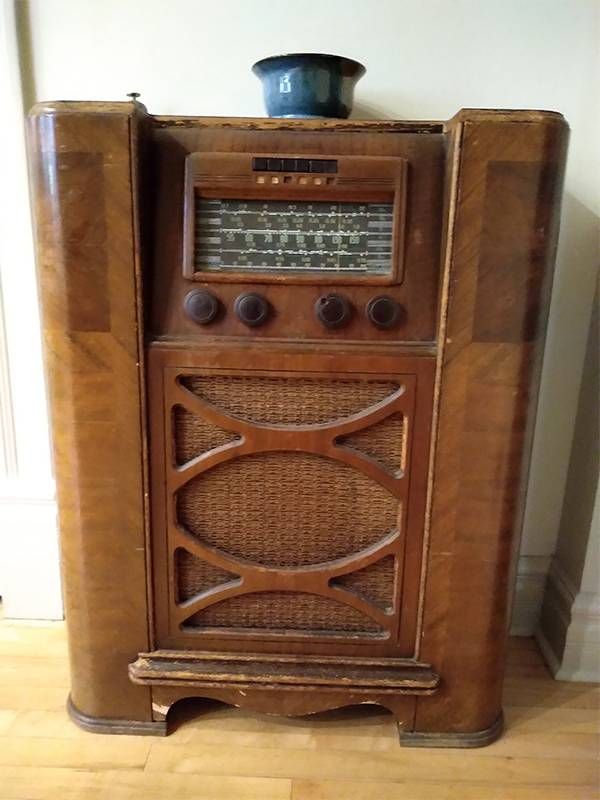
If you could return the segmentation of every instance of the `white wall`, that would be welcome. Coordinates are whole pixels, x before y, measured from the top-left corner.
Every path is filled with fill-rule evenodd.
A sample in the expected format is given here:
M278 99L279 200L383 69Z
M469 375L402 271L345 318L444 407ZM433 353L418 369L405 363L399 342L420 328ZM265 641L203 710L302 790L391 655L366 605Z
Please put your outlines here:
M29 8L36 94L38 99L124 99L127 92L139 91L151 114L264 115L258 80L250 72L250 65L259 58L281 52L308 51L334 52L357 58L367 66L367 74L359 84L354 116L445 119L462 107L542 108L563 111L572 128L560 252L552 309L522 551L522 577L533 593L529 613L535 615L544 573L556 541L588 325L596 261L600 122L597 102L599 15L596 0L304 0L298 3L255 0L35 0L21 7Z
M43 373L36 283L33 261L33 245L29 203L23 121L23 94L19 64L19 44L13 6L8 2L0 3L0 101L3 117L0 135L0 443L5 455L0 454L0 594L3 598L3 610L6 616L33 618L58 618L62 616L54 487L51 468L45 385Z

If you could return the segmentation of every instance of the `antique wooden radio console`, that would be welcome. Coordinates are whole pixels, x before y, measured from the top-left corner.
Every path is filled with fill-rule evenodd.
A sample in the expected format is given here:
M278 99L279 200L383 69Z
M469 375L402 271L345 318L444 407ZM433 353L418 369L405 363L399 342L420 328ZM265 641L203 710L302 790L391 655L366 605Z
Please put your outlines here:
M30 117L30 141L48 377L52 411L72 674L71 715L86 728L116 732L165 733L168 709L181 698L206 697L271 713L302 714L363 702L381 704L395 713L404 744L483 745L499 734L512 559L518 541L553 261L568 127L560 115L548 112L462 111L448 123L151 117L136 103L56 103L37 106Z

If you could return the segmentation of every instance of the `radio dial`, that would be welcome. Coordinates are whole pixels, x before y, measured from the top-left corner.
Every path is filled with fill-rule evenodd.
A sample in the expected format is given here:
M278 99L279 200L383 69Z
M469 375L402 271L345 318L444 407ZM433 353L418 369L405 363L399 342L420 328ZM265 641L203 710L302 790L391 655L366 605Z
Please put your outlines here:
M253 293L245 293L238 296L234 304L234 310L239 320L248 327L258 327L265 323L269 316L271 310L268 301L263 296Z
M196 289L189 292L184 299L184 309L187 315L197 324L204 325L211 323L215 318L219 311L219 301L213 294L205 290Z
M367 317L372 324L379 329L387 330L397 327L400 323L404 314L404 309L399 303L389 296L378 296L369 300L366 309Z
M315 312L317 317L324 326L329 329L335 329L343 327L348 324L352 316L353 309L351 304L345 296L337 294L328 294L318 298L315 305Z

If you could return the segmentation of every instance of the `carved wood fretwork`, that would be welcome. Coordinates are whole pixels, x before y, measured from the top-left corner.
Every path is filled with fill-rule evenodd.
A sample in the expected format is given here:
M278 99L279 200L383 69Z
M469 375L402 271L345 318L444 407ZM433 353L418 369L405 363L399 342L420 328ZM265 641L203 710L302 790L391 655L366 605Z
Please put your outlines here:
M163 512L167 530L163 577L168 603L164 643L170 647L205 638L231 640L316 639L335 648L335 643L388 642L390 647L398 647L404 563L417 377L416 373L307 371L227 370L178 364L173 352L157 348L151 352L153 432L161 434L164 475L154 475L155 486L164 486ZM201 527L211 524L211 512L202 514L197 526L187 525L178 507L185 491L230 465L252 464L263 455L277 468L277 453L284 459L298 457L318 474L323 470L323 504L328 502L325 473L330 469L339 470L336 491L352 491L344 482L344 475L353 475L373 493L387 498L385 509L395 508L391 519L375 519L364 543L332 557L327 555L327 528L319 533L324 543L318 553L287 565L285 557L265 559L231 551L226 540L216 546ZM363 388L372 386L373 402L365 401L361 410L345 413L342 394L337 415L319 408L299 411L300 419L327 418L326 422L296 424L253 421L240 411L240 397L216 403L210 389L210 378L219 379L218 391L223 393L223 381L231 380L231 393L246 374L255 382L264 379L269 391L286 390L285 405L289 408L289 384L295 381L311 386L330 387L330 392L353 392L344 384L350 380ZM247 597L249 603L267 592L293 605L312 595L317 597L325 615L332 609L332 624L298 625L281 630L275 625L262 627L203 624L203 612L217 606L237 598L236 610ZM213 439L224 443L195 454L181 464L173 409L188 415L187 432L192 430L194 417L204 428L225 435ZM224 579L197 583L193 591L181 591L176 563L182 551L203 570L202 564ZM387 597L385 604L359 590L362 572L385 561L392 569L380 569L378 591ZM369 452L369 435L390 420L394 422L389 441L390 458L379 458ZM241 540L245 540L244 518L227 520L232 529L239 526ZM194 502L212 505L209 493ZM377 448L387 443L380 433ZM275 410L269 410L269 419L277 418ZM301 489L302 473L300 469L297 488ZM354 521L349 519L348 541ZM265 518L272 512L267 503ZM193 382L201 388L194 392Z

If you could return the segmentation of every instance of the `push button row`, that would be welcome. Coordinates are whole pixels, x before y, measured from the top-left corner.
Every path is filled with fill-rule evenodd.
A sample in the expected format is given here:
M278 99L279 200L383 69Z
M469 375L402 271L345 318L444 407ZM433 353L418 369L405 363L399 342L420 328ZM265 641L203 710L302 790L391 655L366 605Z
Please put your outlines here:
M324 327L331 330L345 327L351 320L355 312L353 305L343 294L329 293L318 298L314 307L315 315ZM389 330L396 327L403 321L405 314L403 307L393 298L382 295L369 299L365 309L366 316L374 327L384 330ZM249 328L259 327L267 321L273 310L268 300L260 294L248 292L238 296L234 302L234 312L239 320ZM221 304L217 297L207 290L196 289L189 292L184 299L184 309L188 317L198 324L207 325L214 321L221 310Z
M276 158L256 157L252 161L252 168L254 171L287 172L328 173L336 173L338 166L337 160L333 159Z

